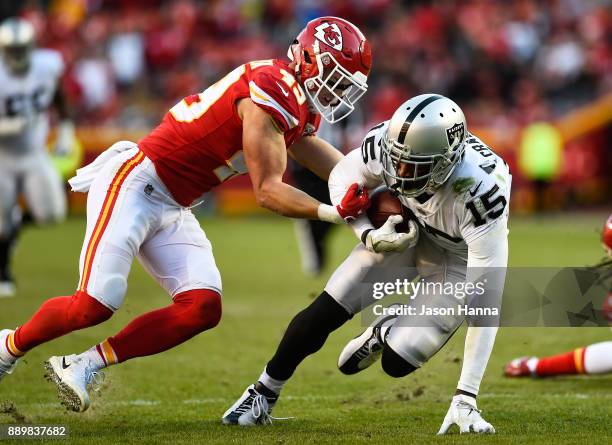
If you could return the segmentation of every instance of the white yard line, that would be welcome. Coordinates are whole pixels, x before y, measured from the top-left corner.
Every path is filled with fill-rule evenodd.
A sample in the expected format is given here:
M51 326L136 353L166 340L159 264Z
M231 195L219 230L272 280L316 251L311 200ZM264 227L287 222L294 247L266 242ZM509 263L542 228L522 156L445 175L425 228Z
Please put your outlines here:
M533 398L548 399L608 399L612 398L612 393L602 393L594 395L590 394L582 393L560 393L556 394L535 394ZM525 396L523 395L511 393L485 393L477 395L479 399L484 398L521 398Z
M141 407L156 406L168 404L174 405L176 402L168 401L139 399L127 400L106 400L102 397L99 403L105 406L132 406ZM344 393L346 394L329 395L283 396L281 400L314 402L326 400L332 400L351 399L358 393ZM539 394L535 397L542 399L612 399L612 394L599 394L595 395L583 393L561 393L559 394ZM191 399L185 399L178 402L187 405L199 405L220 404L224 403L229 404L235 401L234 399L219 397L211 397L213 398ZM483 393L478 396L479 398L494 399L512 399L523 398L523 395L511 393ZM58 407L60 403L29 403L18 405L23 406L32 406L40 408L45 408ZM393 399L392 394L385 394L391 399ZM419 398L415 398L415 403L418 403Z

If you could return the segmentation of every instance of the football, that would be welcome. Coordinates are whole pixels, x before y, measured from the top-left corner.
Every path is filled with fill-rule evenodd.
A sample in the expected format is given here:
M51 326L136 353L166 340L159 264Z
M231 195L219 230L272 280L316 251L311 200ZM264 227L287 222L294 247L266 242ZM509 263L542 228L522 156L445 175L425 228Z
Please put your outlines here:
M391 193L390 189L382 188L374 191L370 197L371 204L367 212L369 218L375 228L381 227L387 220L390 215L403 215L404 221L396 226L396 232L408 232L407 215L403 206L398 198Z

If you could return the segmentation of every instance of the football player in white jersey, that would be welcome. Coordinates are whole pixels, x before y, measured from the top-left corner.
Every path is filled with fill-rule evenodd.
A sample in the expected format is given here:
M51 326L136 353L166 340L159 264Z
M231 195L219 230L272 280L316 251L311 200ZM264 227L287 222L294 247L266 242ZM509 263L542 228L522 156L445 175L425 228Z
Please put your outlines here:
M64 219L66 211L66 199L63 184L51 161L46 149L49 122L48 109L52 105L56 108L60 121L58 129L55 149L57 154L66 155L71 151L74 140L74 125L70 119L66 101L59 86L64 67L61 56L57 51L35 48L35 30L31 23L19 18L9 18L0 25L0 107L0 297L14 296L16 287L10 270L11 251L21 224L21 215L16 201L22 192L33 218L38 223L55 222Z
M321 295L291 321L275 354L264 369L256 384L250 385L234 405L227 410L222 419L225 424L253 425L270 421L270 413L283 387L304 358L320 349L330 333L377 300L373 292L373 282L392 282L397 278L416 279L418 274L423 283L465 283L481 276L482 270L498 270L486 288L488 301L500 303L507 262L507 226L511 176L506 163L477 138L468 132L463 112L455 102L440 95L426 94L412 98L400 106L391 119L374 127L365 138L360 150L351 151L334 169L329 178L330 198L335 204L351 183L358 182L369 190L385 185L396 192L400 200L413 214L407 233L396 233L395 226L403 220L399 215L390 216L385 224L376 230L366 216L361 216L351 224L360 242L333 274ZM391 376L403 377L418 369L444 345L467 317L458 315L433 315L419 318L409 315L394 315L389 311L376 319L363 333L347 344L339 358L339 369L346 374L353 374L366 368L382 357L382 369ZM460 426L460 432L495 433L493 426L482 418L476 404L476 397L496 336L496 323L479 325L478 320L467 318L469 324L466 337L463 366L457 389L439 432L444 435L454 423ZM417 290L414 301L432 308L448 306L457 295L419 295Z

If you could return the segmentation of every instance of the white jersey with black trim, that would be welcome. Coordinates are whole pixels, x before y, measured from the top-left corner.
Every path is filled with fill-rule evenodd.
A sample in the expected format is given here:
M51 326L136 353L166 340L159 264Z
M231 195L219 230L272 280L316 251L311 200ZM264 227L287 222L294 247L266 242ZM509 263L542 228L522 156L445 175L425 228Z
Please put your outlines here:
M508 256L508 232L507 225L511 180L508 165L476 137L468 133L464 155L448 180L429 197L417 199L400 196L400 200L413 214L419 225L420 237L425 237L444 250L448 262L466 265L466 281L484 283L485 297L479 297L492 307L499 306L502 297ZM332 204L338 205L350 185L356 182L371 190L384 184L381 160L381 140L387 129L388 122L383 122L372 129L365 138L360 148L351 152L334 167L328 181ZM457 388L477 395L494 343L497 327L468 325L461 376ZM362 216L350 224L359 238L372 225L367 216ZM488 273L482 282L483 273Z
M26 73L20 76L13 74L0 57L0 124L0 151L7 153L26 154L36 150L41 150L45 148L49 124L48 109L53 100L60 79L64 70L64 64L61 56L56 50L42 49L35 49L31 55L30 67Z
M442 248L467 260L468 254L468 245L487 233L494 232L505 239L507 235L507 224L511 182L511 176L507 164L479 139L468 132L464 156L445 184L429 197L408 198L400 195L399 199L414 215L419 224L421 236L426 236ZM388 120L376 126L366 135L360 148L349 153L333 170L329 178L330 196L334 205L339 204L349 185L357 181L370 190L384 184L382 173L381 154L381 140L387 128ZM361 217L352 225L358 237L366 229L372 227L367 217Z

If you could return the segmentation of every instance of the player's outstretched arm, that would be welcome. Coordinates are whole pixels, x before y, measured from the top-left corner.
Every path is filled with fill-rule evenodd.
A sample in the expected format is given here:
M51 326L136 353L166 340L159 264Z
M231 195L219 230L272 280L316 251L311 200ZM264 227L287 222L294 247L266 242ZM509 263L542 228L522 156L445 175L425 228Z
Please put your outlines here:
M343 157L342 153L326 141L314 135L312 136L304 136L297 141L290 147L289 152L295 161L309 170L325 181L327 181L332 170L335 166Z
M371 190L381 185L383 181L381 177L371 172L360 154L360 150L357 149L350 152L339 161L330 173L328 183L330 198L333 205L339 204L351 184L358 184L367 190ZM365 242L362 238L363 234L374 228L367 216L363 214L349 224L357 237L357 238Z
M494 427L482 418L476 404L476 399L495 341L498 326L485 323L478 324L479 320L469 320L470 324L466 336L464 348L464 359L461 374L455 395L438 434L445 434L453 424L458 425L461 433L469 432L482 433L495 433ZM486 294L483 304L500 307L508 255L507 226L505 221L501 220L491 226L487 232L468 244L468 265L467 282L483 282L482 277L486 276L486 283L484 287Z
M258 107L249 99L244 99L239 102L238 110L243 122L243 149L247 166L252 182L257 201L259 205L287 217L311 219L319 219L335 223L340 223L361 213L368 203L367 194L361 194L357 189L349 190L339 206L333 207L321 203L307 194L283 182L282 177L285 171L287 163L287 156L285 142L282 133L270 115Z
M483 235L468 244L468 264L467 281L483 284L485 298L479 297L479 306L483 307L500 308L504 285L508 254L507 225L506 220L499 220ZM463 366L458 388L471 393L477 394L494 344L497 330L498 318L482 318L475 317L468 319L469 325L465 342Z

